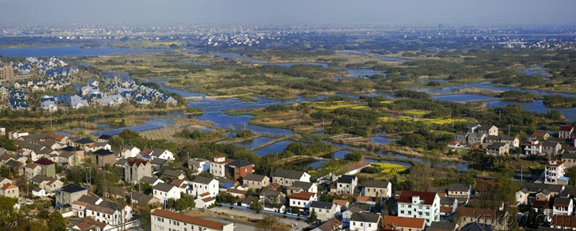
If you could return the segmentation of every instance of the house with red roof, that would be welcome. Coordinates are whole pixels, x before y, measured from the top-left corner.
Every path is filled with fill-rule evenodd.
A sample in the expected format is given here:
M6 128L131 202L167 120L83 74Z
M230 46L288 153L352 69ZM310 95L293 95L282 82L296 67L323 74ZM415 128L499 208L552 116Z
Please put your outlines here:
M573 137L571 136L575 133L576 127L576 126L570 125L564 125L559 128L559 130L558 137L562 139L569 139Z
M392 216L383 216L382 225L382 230L387 231L415 231L424 230L426 226L426 224L425 219L421 218L412 218Z
M439 195L435 192L430 192L414 191L404 190L400 195L398 201L398 216L401 217L418 218L422 218L426 220L426 224L429 225L434 221L440 221L440 199Z
M295 208L299 208L303 209L305 208L309 208L311 202L319 200L316 194L317 193L302 192L298 192L300 193L294 193L288 196L289 200L289 203L290 207Z

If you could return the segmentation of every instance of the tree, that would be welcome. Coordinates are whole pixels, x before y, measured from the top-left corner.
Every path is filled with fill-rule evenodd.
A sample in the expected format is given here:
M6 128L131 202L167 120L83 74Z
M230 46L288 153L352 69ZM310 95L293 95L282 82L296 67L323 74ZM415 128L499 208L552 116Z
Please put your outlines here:
M356 162L358 162L362 161L363 158L362 153L358 152L354 151L356 152L349 153L345 155L345 160Z
M16 200L8 197L0 196L0 230L10 230L18 220L19 216L19 214L15 211L14 206L16 204Z
M300 215L300 209L298 207L294 207L293 209L292 207L292 213L297 214L295 215Z
M48 223L50 224L48 228L48 231L66 231L67 229L66 224L67 222L66 221L58 211L56 211L49 216Z
M39 219L45 220L49 218L50 214L49 211L45 210L41 210L37 215L36 217Z
M234 204L236 203L237 199L237 198L232 195L228 193L219 193L216 197L216 201L219 203Z
M44 220L38 220L36 221L31 221L29 225L29 231L44 231L48 229L47 225L45 224Z
M433 172L429 165L425 164L416 164L415 166L410 169L410 173L409 174L408 179L411 185L412 190L425 191L430 191L432 188L432 186L430 178Z
M261 203L257 201L253 201L255 202L252 202L250 206L252 210L256 211L258 214L262 209L263 211L263 207Z
M152 191L152 186L146 183L140 183L139 185L139 189L142 193L147 194L148 194L152 193L153 189Z
M312 213L311 211L309 218L310 223L315 223L318 219L317 220L317 215L314 209L312 209Z
M180 199L176 201L176 210L181 211L186 210L186 209L195 207L194 197L190 195L184 194L182 193Z

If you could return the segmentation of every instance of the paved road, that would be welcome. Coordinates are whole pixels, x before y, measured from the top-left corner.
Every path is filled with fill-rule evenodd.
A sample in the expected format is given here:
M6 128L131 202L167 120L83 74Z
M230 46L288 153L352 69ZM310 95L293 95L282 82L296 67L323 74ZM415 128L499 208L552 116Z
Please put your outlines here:
M263 214L259 214L249 211L240 210L236 209L232 209L220 207L215 207L210 209L209 210L209 211L214 212L218 212L227 214L233 216L240 216L249 218L254 219L264 219L264 215ZM296 226L290 230L298 231L302 230L307 227L308 227L308 224L302 221L297 221L292 219L280 218L279 217L279 221L289 225L295 224ZM252 224L252 228L253 227L255 226L251 223L242 221L243 223L247 223ZM240 229L237 225L237 230L242 230L244 229ZM234 222L232 221L227 221L230 222ZM249 229L247 230L251 230L253 229Z

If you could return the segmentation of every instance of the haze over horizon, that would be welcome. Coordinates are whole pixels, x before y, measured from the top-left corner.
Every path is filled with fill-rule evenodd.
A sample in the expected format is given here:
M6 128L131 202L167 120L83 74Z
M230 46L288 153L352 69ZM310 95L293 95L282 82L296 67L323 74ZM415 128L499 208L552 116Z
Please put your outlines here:
M71 23L88 24L187 24L292 24L311 23L371 23L394 24L448 24L515 25L576 25L576 0L459 0L295 0L287 1L265 0L168 0L164 1L154 0L15 0L0 0L0 24L67 24Z

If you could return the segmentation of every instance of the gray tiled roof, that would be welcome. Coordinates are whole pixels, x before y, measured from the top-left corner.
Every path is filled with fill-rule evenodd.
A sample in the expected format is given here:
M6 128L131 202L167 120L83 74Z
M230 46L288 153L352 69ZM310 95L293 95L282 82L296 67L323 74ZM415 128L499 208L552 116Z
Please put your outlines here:
M274 173L274 177L279 177L291 179L300 179L304 174L305 173L301 171L291 170L281 169L277 169Z
M375 213L367 212L364 212L360 213L353 213L350 220L353 221L365 222L376 223L380 219L380 215Z

